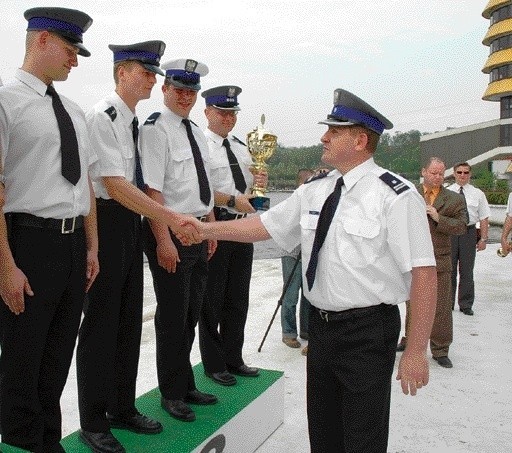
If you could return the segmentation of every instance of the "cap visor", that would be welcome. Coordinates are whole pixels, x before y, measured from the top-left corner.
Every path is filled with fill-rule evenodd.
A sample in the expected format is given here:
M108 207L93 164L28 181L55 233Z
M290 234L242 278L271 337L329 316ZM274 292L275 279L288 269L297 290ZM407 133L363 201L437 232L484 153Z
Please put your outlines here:
M238 106L226 107L222 107L217 105L211 105L217 109L222 110L235 111L239 111L242 109Z
M322 124L332 126L340 126L338 127L347 126L351 126L356 124L358 123L349 122L345 121L341 121L329 118L328 119L321 121L318 122L318 124Z
M81 43L77 42L71 42L71 44L78 48L78 54L84 57L88 57L92 55L91 54Z
M185 84L171 78L167 78L167 79L171 85L175 86L177 88L187 89L189 90L198 91L202 88L200 84Z
M157 66L145 63L142 63L143 66L148 70L156 74L163 76L165 76L165 74L163 70L162 70Z

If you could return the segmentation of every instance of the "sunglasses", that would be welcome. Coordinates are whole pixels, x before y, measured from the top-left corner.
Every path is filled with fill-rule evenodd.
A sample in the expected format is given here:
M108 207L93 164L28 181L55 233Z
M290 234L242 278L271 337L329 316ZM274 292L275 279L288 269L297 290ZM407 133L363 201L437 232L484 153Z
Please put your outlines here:
M456 171L456 173L460 175L461 174L468 174L471 172L467 171Z

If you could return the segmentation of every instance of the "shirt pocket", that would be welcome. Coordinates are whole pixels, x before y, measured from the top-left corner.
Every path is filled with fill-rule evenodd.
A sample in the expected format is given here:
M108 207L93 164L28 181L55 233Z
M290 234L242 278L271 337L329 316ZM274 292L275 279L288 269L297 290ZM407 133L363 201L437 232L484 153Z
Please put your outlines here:
M172 156L172 165L173 169L174 179L181 181L188 181L197 176L197 174L193 157L190 153L180 152Z
M380 229L380 224L375 221L370 219L354 218L344 218L342 221L343 227L346 233L357 238L361 238L361 240L371 240L377 237L379 233Z
M134 145L128 142L126 143L121 143L121 154L123 162L124 172L128 180L132 175L135 167L135 158Z
M314 233L316 230L318 222L319 216L319 211L310 211L305 213L301 214L300 223L301 228L304 230L310 230Z
M370 265L376 261L379 255L381 242L379 235L382 226L374 220L366 218L355 218L345 217L342 221L342 227L347 235L347 240L345 244L341 244L340 248L342 257L350 260L351 266L364 268Z

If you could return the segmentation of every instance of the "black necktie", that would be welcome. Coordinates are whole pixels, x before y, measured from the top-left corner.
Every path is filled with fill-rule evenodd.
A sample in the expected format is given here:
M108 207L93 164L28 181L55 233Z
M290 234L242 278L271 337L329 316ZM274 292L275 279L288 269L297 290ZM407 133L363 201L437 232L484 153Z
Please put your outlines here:
M200 199L205 205L209 205L211 198L211 193L201 153L198 145L194 137L190 123L190 120L184 118L182 121L186 128L187 134L191 148L196 169L200 190Z
M245 193L247 186L242 172L238 161L235 155L231 149L229 142L226 137L223 141L223 145L225 148L227 153L227 157L229 162L231 171L235 184L236 189L243 194Z
M138 148L138 138L139 132L138 125L139 125L137 116L133 118L132 125L132 133L135 149L135 180L137 188L143 191L145 190L145 184L142 171L139 151Z
M59 129L61 141L61 173L66 179L74 185L79 181L81 174L80 162L77 137L72 121L53 85L49 85L45 93L52 97L52 105L57 121Z
M339 202L341 193L341 189L344 183L342 176L337 179L336 185L332 193L326 199L321 210L318 221L313 245L310 258L306 272L306 277L309 289L311 292L315 279L316 271L318 263L318 258L319 252L324 242L335 212Z
M467 202L465 196L464 189L463 191L463 186L460 186L459 192L463 197L465 201L466 207L466 218L467 220L466 224L469 225L469 212L467 206Z

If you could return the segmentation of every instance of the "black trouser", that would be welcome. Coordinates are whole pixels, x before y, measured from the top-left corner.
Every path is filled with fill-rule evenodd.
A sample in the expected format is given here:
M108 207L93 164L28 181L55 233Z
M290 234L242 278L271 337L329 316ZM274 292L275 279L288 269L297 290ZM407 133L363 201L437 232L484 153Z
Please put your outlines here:
M10 247L17 266L25 274L34 293L32 297L25 294L25 312L15 316L2 301L0 305L0 338L1 346L0 369L2 442L36 452L51 451L61 439L61 420L60 399L68 374L74 348L84 300L86 280L86 245L84 229L80 228L73 233L63 234L58 230L21 226L13 224L11 228Z
M452 309L456 301L457 285L457 274L459 275L458 296L457 298L460 309L472 308L475 296L474 287L474 278L473 273L476 255L477 235L476 228L468 228L467 234L451 236L452 246L451 244L452 266L452 288L451 292L452 298Z
M219 240L217 250L209 262L207 290L199 322L199 333L201 357L205 370L210 373L220 372L226 370L227 366L238 367L244 364L242 356L242 351L244 340L244 332L248 309L249 299L249 292L254 246L250 244Z
M100 273L91 288L84 309L84 318L80 328L77 352L77 372L80 418L81 428L91 432L105 432L109 430L109 424L106 418L106 413L118 416L132 416L135 412L136 380L137 376L142 325L143 293L143 261L141 227L141 216L114 202L109 206L97 205Z
M184 246L171 234L172 239L178 250L180 261L177 265L176 273L169 273L157 263L156 242L147 219L143 220L144 250L147 256L152 275L157 304L155 319L157 366L158 379L160 392L164 398L173 400L185 398L187 392L196 388L190 357L190 353L195 336L195 331L205 292L208 269L207 252L207 241L189 246Z
M395 351L401 325L398 307L381 305L371 312L358 315L356 310L344 320L328 322L322 319L317 309L312 307L310 314L309 335L309 347L307 359L307 409L311 452L316 453L334 452L339 453L385 453L387 449L389 422L391 379L395 358Z

